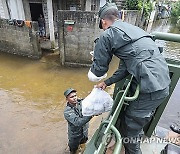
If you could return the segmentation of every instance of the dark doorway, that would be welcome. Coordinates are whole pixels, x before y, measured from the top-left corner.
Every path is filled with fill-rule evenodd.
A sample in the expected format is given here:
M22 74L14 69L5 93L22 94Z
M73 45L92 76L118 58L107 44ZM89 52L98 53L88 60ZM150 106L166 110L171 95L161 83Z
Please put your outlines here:
M43 15L42 3L28 3L30 4L30 8L31 16L32 21L38 21L38 19L41 13Z

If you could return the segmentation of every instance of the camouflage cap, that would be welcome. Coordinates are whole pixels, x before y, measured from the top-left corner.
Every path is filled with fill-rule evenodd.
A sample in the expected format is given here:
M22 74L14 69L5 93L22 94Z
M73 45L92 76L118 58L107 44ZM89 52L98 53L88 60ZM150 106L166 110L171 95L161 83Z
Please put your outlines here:
M105 5L101 7L98 13L99 17L99 18L103 18L106 12L110 9L114 9L118 10L118 9L115 3L106 3Z
M67 97L70 93L74 92L78 92L76 90L72 88L68 88L64 93L64 96Z

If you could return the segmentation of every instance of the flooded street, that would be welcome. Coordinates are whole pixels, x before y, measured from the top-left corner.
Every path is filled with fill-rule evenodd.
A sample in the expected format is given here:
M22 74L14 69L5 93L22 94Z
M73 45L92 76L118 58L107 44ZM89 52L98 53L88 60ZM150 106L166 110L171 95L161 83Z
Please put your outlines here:
M95 83L88 81L87 74L89 68L65 68L59 66L58 55L48 55L39 60L33 60L23 57L7 54L0 52L0 154L24 154L22 153L31 154L63 154L64 150L67 145L67 130L66 128L67 124L63 116L63 112L65 105L65 99L63 93L67 88L72 87L76 89L80 98L85 97L92 89ZM175 109L179 110L180 97L177 97L180 91L180 81L168 105L168 110L166 110L160 123L161 126L167 127L172 122L173 118L177 124L178 120L180 117L179 113L175 112L173 110L174 106L175 105L179 106ZM165 47L165 56L170 56L176 59L180 59L180 44L160 41L159 43ZM158 27L156 24L153 30L160 31L168 31L175 32L176 29L173 29L168 23ZM110 67L109 77L118 66L118 60L114 59ZM172 111L175 113L167 119L166 116L170 114ZM112 89L111 87L106 90L112 93Z
M66 130L67 123L64 119L63 115L63 111L66 104L63 92L70 87L77 89L79 98L84 98L92 89L94 85L93 83L89 82L87 76L88 68L64 68L59 66L58 55L49 55L44 57L39 61L30 60L30 59L0 52L0 124L0 153L12 154L16 153L19 154L23 153L30 154L35 153L39 154L43 153L52 154L63 154L67 144L67 128ZM117 59L111 66L111 73L116 67Z
M171 42L160 40L156 40L157 43L160 47L164 47L164 53L163 51L164 56L168 58L180 60L180 43L175 42ZM180 34L180 30L172 25L171 26L170 20L166 19L162 19L164 20L159 20L154 23L151 31L152 32L156 31L159 32L171 33Z
M179 95L180 91L180 80L179 80L173 93L168 103L158 124L160 126L167 129L171 129L168 127L172 124L177 125L180 127L180 103L179 105L180 99ZM156 40L157 44L162 47L164 47L164 51L163 55L168 58L178 60L180 60L180 43L164 41L160 40ZM155 22L152 28L152 31L168 32L178 34L180 34L180 30L172 25L171 25L169 20L165 19L163 20L159 20Z

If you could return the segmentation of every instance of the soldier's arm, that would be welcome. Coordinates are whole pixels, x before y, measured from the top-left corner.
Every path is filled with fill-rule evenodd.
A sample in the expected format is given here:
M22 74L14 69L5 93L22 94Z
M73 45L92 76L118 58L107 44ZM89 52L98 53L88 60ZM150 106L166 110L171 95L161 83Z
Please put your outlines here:
M92 65L90 69L91 73L93 73L96 77L100 78L101 77L107 72L109 68L109 64L112 58L113 54L114 54L119 57L121 54L122 53L115 54L116 50L122 47L128 43L130 41L131 41L124 33L116 29L109 29L101 35L99 39L96 43L96 44L94 52L94 59ZM93 81L89 76L89 80ZM90 74L89 72L88 76Z
M84 125L88 122L89 122L92 117L93 116L86 116L80 117L77 115L71 110L67 110L64 112L64 116L67 121L71 123L75 126L76 126L80 127Z
M94 51L94 57L93 62L91 66L90 70L95 76L100 77L104 75L108 70L109 64L112 58L113 54L111 51L110 35L107 33L103 34L105 35L101 35L98 41L96 41L96 43Z
M111 77L104 81L107 86L108 86L121 80L127 76L128 74L129 76L128 70L127 72L126 66L123 60L122 59L117 70L116 71Z

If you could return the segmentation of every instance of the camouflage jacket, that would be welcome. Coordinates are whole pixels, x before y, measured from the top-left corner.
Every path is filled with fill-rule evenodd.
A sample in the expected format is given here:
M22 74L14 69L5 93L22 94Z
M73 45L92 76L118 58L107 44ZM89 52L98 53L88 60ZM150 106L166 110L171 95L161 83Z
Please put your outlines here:
M96 42L94 53L94 59L91 68L91 72L98 77L102 76L107 72L109 68L109 64L111 60L113 55L117 56L121 61L120 65L116 72L111 77L104 81L108 85L110 85L121 80L129 74L132 74L137 82L140 86L140 93L150 93L163 90L169 86L170 82L169 72L167 64L161 53L153 40L151 35L146 32L138 27L132 25L121 21L122 20L116 20L114 24L104 31Z
M76 106L74 106L71 104L67 102L67 105L64 111L64 116L68 123L68 137L69 139L74 138L85 135L87 138L88 136L88 129L89 125L88 123L92 117L90 116L91 117L86 117L82 115L82 108L81 101L83 100L78 100L78 102Z

